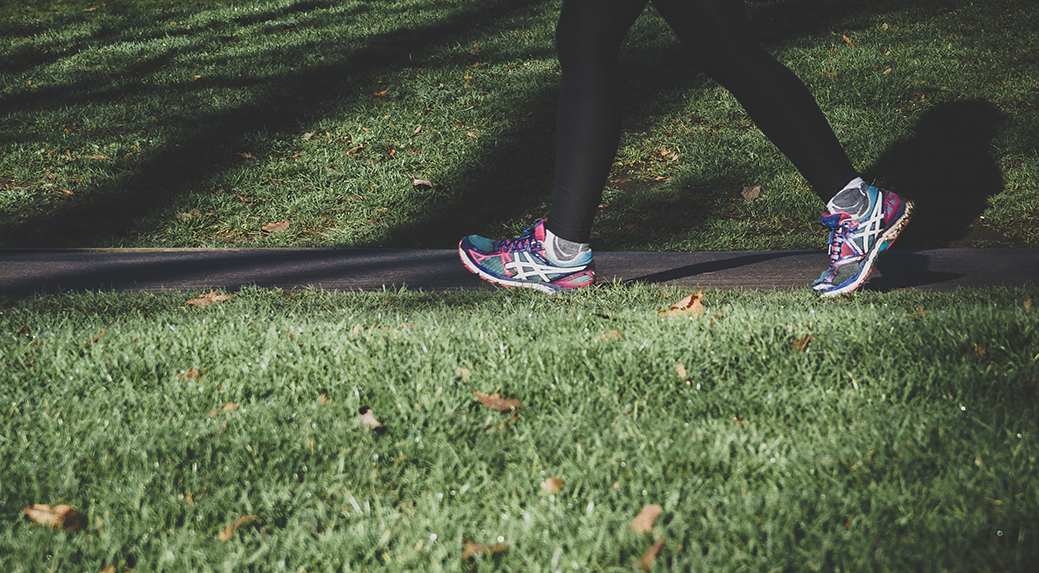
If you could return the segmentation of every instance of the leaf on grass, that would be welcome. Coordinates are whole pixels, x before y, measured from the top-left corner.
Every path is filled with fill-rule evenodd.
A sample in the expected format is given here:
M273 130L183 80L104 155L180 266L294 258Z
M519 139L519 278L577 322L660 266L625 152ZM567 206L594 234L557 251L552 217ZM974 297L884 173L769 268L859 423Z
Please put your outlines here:
M244 159L248 160L255 159L254 155L248 152L239 152L238 155Z
M986 353L986 349L984 345L978 344L974 344L973 354L976 359L981 359Z
M1023 308L1026 310L1030 310L1032 306L1032 302L1030 297L1029 295L1023 303Z
M364 149L364 145L358 145L346 151L345 154L347 156L354 154L363 149Z
M611 330L611 331L602 335L597 338L597 340L620 340L623 338L623 334L616 330Z
M556 495L562 490L564 483L562 479L557 477L549 477L541 484L540 491L540 495Z
M488 395L474 390L473 393L480 402L486 406L492 409L503 412L514 411L521 409L522 405L515 399L510 398L506 399L501 397L499 393Z
M456 373L464 382L468 382L471 376L471 373L469 369L462 367L456 367Z
M761 192L761 186L755 186L753 187L743 187L741 194L745 200L751 200L756 199L760 196Z
M419 126L415 128L415 129L412 133L412 135L416 135L420 133L422 129L422 127L420 124Z
M302 135L302 139L307 140L308 140L312 139L315 134L315 132L306 132Z
M188 300L185 304L192 306L196 306L200 307L228 300L234 297L236 295L229 295L219 294L214 290L202 295L198 297Z
M630 524L630 528L637 533L643 533L651 531L655 520L660 515L662 508L658 505L644 505L641 511Z
M251 197L238 193L234 194L236 195L237 199L243 202L244 203L249 204L253 203Z
M487 544L476 544L468 539L464 539L465 545L462 556L463 560L468 560L474 558L477 554L488 555L492 555L504 552L508 550L507 546L503 544L497 544L493 545Z
M679 378L683 378L683 379L687 377L687 372L683 364L679 363L676 368L677 373Z
M359 415L361 424L369 430L374 430L383 426L374 416L372 409L366 405L359 408Z
M248 522L258 519L258 516L254 515L250 515L246 516L243 516L239 518L234 522L227 525L224 530L220 531L218 535L219 539L225 542L230 540L233 536L236 530L242 525Z
M376 92L372 93L373 97L382 97L387 95L389 90L389 88L386 89L379 92Z
M807 334L803 337L799 338L795 337L792 342L792 346L797 352L801 352L805 351L808 345L812 338L810 334Z
M27 325L23 325L23 326L18 332L18 334L28 337L31 337L31 332L28 326Z
M665 538L662 537L654 543L641 558L638 563L640 570L645 571L650 571L660 551L665 546Z
M414 188L421 188L423 187L432 189L436 187L436 184L428 180L414 179L412 184Z
M212 410L209 414L210 417L215 417L222 412L226 414L231 414L235 412L238 408L240 404L232 402L228 402L223 404L220 409L216 409Z
M281 221L269 223L260 228L263 231L269 233L284 231L288 229L290 225L289 221Z
M23 509L24 514L35 523L51 527L57 530L75 531L86 527L88 519L74 507L67 505L57 505L52 507L44 504L36 504L31 507L27 507Z
M702 303L703 295L702 290L694 294L692 294L684 298L664 311L658 311L658 314L672 317L683 316L688 316L691 318L696 318L703 314L704 310Z
M322 390L320 395L318 399L319 404L326 405L332 401L328 397L327 390Z
M467 131L466 134L468 136L472 138L478 138L478 135L471 131Z
M175 216L176 219L183 221L190 221L193 217L191 213L183 212L181 213L177 213Z
M855 46L852 40L846 35L842 35L842 37L843 41L853 48L855 47Z
M99 573L115 573L115 569L114 566L110 565L100 571Z

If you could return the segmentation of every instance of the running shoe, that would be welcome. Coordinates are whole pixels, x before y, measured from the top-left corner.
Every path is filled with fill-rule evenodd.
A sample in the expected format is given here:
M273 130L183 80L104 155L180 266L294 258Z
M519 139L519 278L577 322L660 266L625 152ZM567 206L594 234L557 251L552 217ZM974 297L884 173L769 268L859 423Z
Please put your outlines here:
M869 186L867 190L870 206L866 214L857 219L846 213L823 214L820 224L830 229L829 246L830 263L828 268L813 284L813 288L821 293L823 297L831 297L854 291L867 280L873 269L877 256L891 246L909 221L914 204L888 191Z
M544 247L545 233L544 220L540 220L532 229L525 229L523 236L512 239L493 241L478 235L471 235L462 239L459 245L459 254L467 269L489 282L509 288L531 288L548 293L574 290L592 285L594 281L594 264L590 250L583 253L572 262L564 266L550 261Z

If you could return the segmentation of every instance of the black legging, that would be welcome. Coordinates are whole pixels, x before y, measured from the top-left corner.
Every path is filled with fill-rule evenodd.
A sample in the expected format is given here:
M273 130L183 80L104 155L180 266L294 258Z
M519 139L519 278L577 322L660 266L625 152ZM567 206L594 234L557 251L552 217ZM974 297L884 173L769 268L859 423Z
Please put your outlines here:
M589 242L594 216L619 143L621 124L616 63L623 38L649 0L564 0L555 36L563 77L557 120L556 174L547 226L557 235L570 241ZM761 47L752 34L742 0L652 0L658 11L691 53L696 65L735 96L758 126L794 164L821 198L827 201L858 175L809 91L796 76Z

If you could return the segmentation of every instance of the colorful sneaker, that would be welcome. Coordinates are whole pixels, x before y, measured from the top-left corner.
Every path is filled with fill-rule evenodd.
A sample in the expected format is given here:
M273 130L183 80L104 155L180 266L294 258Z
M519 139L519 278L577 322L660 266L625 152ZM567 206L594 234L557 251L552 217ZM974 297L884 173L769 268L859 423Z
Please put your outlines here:
M867 280L873 269L877 256L891 246L909 221L914 205L912 201L905 200L891 192L870 186L867 191L870 203L869 211L857 220L847 213L824 214L820 223L830 229L829 246L830 266L813 284L813 288L821 293L823 297L831 297L853 291Z
M531 288L548 293L574 290L592 285L594 281L594 265L590 251L579 256L573 263L563 266L551 262L547 257L543 243L545 239L544 219L537 223L533 229L526 229L524 235L513 239L495 241L476 235L463 238L459 245L459 253L462 261L469 270L489 282L509 288Z

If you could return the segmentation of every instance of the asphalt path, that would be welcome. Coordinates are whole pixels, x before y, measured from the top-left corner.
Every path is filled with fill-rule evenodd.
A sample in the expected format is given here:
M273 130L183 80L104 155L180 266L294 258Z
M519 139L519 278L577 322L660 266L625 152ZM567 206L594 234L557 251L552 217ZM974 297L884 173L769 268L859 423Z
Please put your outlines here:
M236 289L250 285L281 289L314 288L343 291L391 289L460 290L494 288L464 269L455 250L351 249L130 249L108 250L68 249L64 250L0 250L0 295L20 296L42 293L85 291ZM598 281L630 281L698 287L758 289L803 289L827 267L827 255L820 251L664 253L595 252ZM875 272L863 289L885 291L911 288L946 291L958 287L1039 285L1039 249L958 249L904 250L892 249L880 258Z

